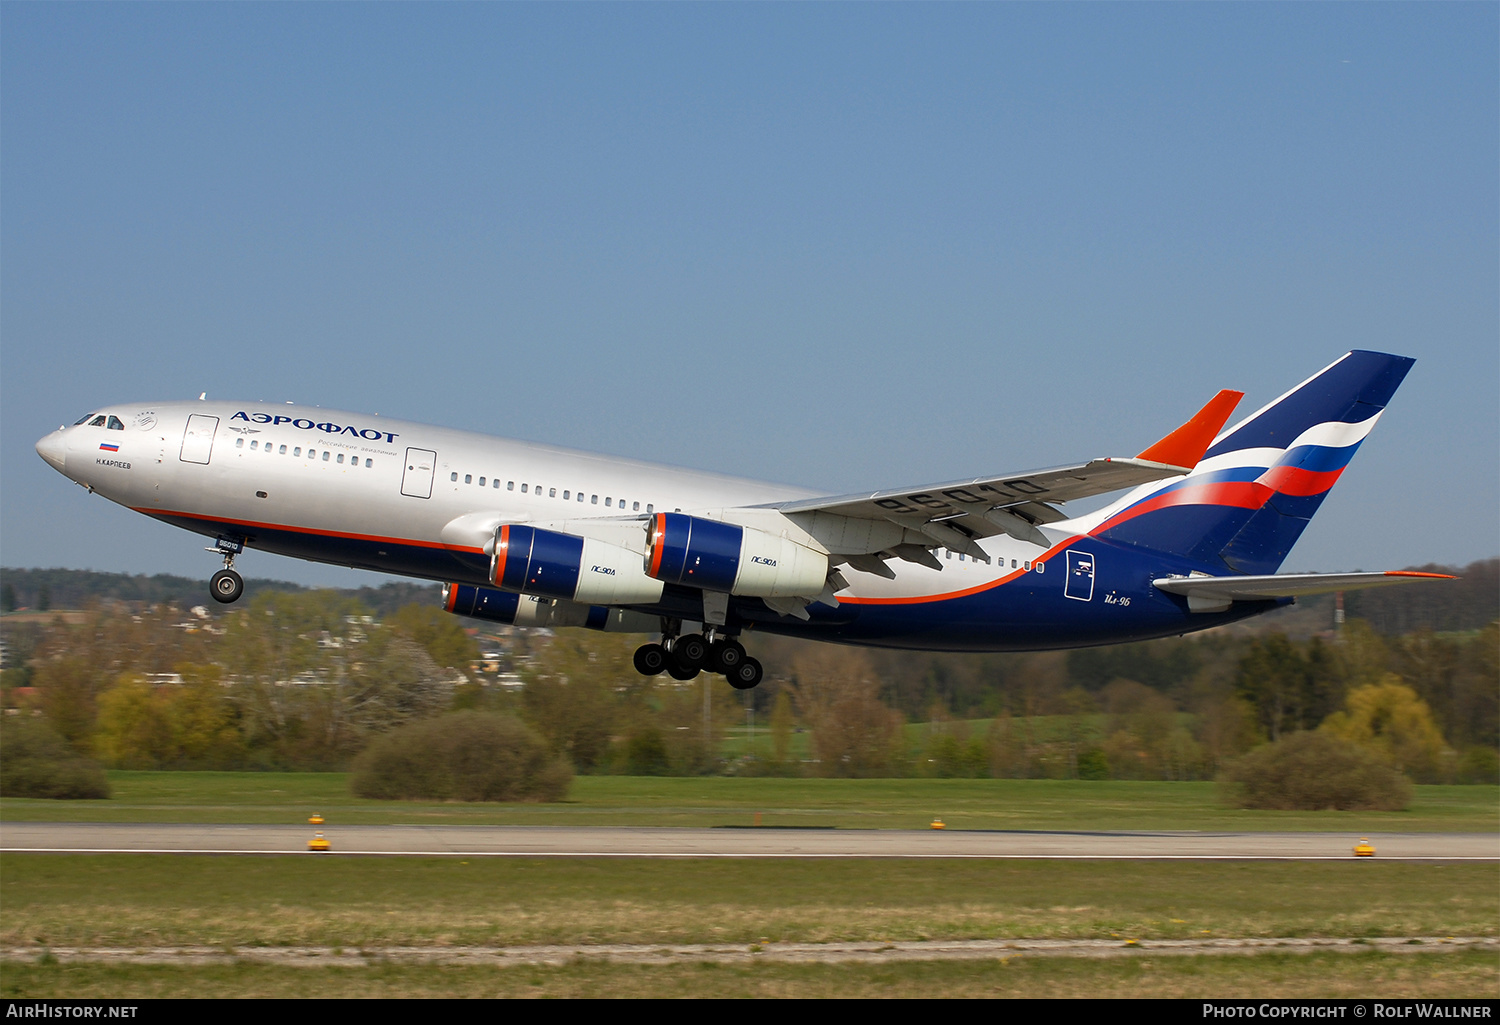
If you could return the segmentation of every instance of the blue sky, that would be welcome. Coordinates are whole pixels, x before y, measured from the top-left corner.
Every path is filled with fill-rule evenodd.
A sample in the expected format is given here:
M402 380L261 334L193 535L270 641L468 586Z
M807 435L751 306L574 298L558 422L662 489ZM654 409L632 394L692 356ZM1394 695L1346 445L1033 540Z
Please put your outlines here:
M98 404L209 395L314 403L847 492L1136 452L1182 421L1221 386L1244 390L1249 411L1355 346L1417 356L1415 370L1284 568L1333 570L1468 561L1500 553L1500 67L1500 9L1491 4L799 5L7 4L0 4L0 563L207 576L216 566L198 539L83 494L34 455L36 438ZM371 577L258 554L240 562L246 574L349 585Z

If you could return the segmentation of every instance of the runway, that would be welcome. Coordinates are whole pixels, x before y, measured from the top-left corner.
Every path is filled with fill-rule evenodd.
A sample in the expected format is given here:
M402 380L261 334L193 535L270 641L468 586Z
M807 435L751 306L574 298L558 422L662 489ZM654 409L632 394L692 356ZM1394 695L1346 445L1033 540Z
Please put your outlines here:
M671 828L413 825L287 826L265 825L17 822L0 824L0 852L263 854L308 854L308 842L318 830L330 841L331 854L486 857L807 858L932 858L1102 860L1352 860L1352 848L1361 835L1341 833L1090 832L740 828ZM1370 833L1377 860L1500 861L1500 834Z

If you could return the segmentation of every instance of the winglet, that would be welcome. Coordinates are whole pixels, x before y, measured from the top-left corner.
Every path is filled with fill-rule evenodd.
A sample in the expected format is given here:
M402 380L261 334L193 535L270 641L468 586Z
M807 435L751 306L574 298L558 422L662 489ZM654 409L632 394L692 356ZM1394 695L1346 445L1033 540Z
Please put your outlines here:
M1242 391L1222 390L1185 424L1139 454L1137 458L1191 469L1201 460L1243 396Z

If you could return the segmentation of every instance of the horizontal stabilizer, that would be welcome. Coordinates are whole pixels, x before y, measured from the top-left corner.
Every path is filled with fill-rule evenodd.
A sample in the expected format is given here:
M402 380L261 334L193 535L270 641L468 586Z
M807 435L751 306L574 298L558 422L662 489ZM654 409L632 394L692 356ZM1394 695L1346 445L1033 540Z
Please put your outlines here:
M1219 602L1269 600L1432 580L1457 579L1451 575L1410 571L1388 571L1336 574L1292 574L1218 577L1208 576L1166 577L1153 580L1153 585L1161 590L1195 599L1205 599Z

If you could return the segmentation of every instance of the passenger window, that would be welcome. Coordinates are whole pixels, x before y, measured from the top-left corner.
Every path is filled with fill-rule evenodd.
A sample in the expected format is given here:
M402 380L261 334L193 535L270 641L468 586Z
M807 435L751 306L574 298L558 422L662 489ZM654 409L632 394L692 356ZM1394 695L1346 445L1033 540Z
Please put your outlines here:
M566 501L571 500L571 491L566 489L563 493L563 499Z
M528 493L528 485L524 483L521 486L521 492L524 494Z
M345 459L345 455L341 452L337 457L336 463L343 464Z
M606 507L611 507L612 503L611 497L606 496L605 503Z
M283 444L279 446L279 454L286 454L287 446Z
M252 451L257 450L258 444L258 440L252 440L250 444L250 448Z
M458 476L456 472L452 472L450 475L450 481L456 482Z
M652 504L648 503L646 510L648 513L652 513L654 508Z
M482 476L479 479L478 483L480 487L486 486L486 477Z
M366 468L371 468L373 464L372 463L372 459L366 458L364 464Z
M492 486L496 489L500 488L500 483L498 478L494 478Z
M584 501L584 493L580 492L577 495L577 501L581 503Z
M637 501L632 503L632 511L639 511L640 507L640 503Z
M315 460L317 455L316 451L310 447L308 450L307 456L309 460Z
M108 419L108 429L113 430L124 430L124 424L118 417L111 415Z
M244 440L242 437L236 439L235 448L243 448L244 444Z
M598 505L599 496L596 494L591 496L591 504Z
M295 457L301 457L301 450L300 446L295 447L293 453Z
M324 450L322 454L322 461L329 461L330 456L330 452L328 450Z
M514 481L508 481L506 487L509 492L514 490Z
M472 484L472 474L464 474L464 484Z

